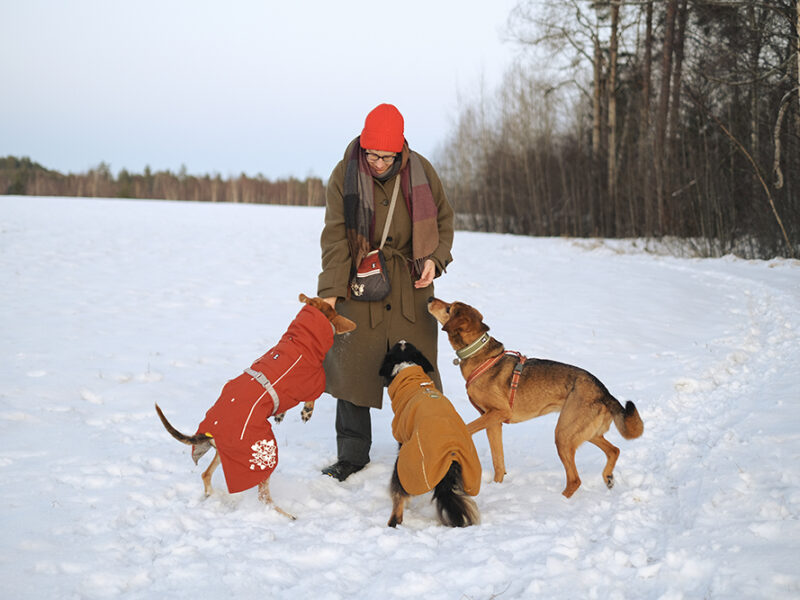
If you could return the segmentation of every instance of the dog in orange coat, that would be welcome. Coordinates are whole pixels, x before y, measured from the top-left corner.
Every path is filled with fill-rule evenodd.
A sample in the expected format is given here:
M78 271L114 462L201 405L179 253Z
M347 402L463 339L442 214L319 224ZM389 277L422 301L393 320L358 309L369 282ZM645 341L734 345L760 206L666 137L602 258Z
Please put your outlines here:
M388 390L394 413L392 432L400 447L390 483L393 506L388 526L394 527L402 522L404 506L410 495L420 495L432 490L440 522L451 527L463 527L478 523L479 517L476 504L470 497L478 494L481 480L481 466L475 447L463 421L450 402L436 387L426 372L433 372L433 367L420 351L410 343L402 341L394 345L386 355L379 372L389 383Z
M221 463L229 492L236 493L258 485L258 498L266 504L273 505L278 512L290 518L296 518L273 504L269 490L269 479L278 462L278 450L269 417L280 421L284 412L303 402L302 418L304 422L310 418L314 402L325 390L325 377L322 362L333 343L333 336L355 330L355 325L320 298L309 298L301 293L298 299L305 304L277 344L242 373L225 385L218 400L209 410L193 436L181 433L170 424L156 403L156 410L165 428L177 440L192 446L192 457L195 463L213 446L217 453L202 476L206 497L212 493L211 477Z

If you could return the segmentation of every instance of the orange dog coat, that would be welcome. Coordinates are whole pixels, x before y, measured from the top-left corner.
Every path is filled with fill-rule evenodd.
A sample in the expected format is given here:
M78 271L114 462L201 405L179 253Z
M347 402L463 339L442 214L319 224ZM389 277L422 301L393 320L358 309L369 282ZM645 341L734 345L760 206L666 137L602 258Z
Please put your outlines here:
M397 466L398 476L404 489L411 495L420 495L433 489L447 473L453 460L461 464L465 492L473 496L478 494L481 481L481 465L473 442L462 419L450 402L434 385L432 381L418 365L401 370L391 383L388 390L395 416L392 422L392 431L395 438L401 445L398 455Z
M278 452L269 417L288 410L302 402L317 400L326 387L322 361L333 343L333 326L320 310L305 304L276 346L254 362L248 371L225 384L218 401L208 410L196 433L213 436L220 457L227 486L230 493L240 492L254 486L268 478L277 466Z

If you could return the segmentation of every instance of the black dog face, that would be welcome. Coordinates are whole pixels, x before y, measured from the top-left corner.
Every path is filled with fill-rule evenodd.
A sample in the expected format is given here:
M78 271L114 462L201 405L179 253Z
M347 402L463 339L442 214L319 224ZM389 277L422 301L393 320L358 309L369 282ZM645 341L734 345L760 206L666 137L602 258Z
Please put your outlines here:
M434 368L424 355L411 343L401 340L394 345L385 356L379 372L387 381L393 378L393 371L396 366L402 363L414 364L419 366L425 371L429 373L433 372Z

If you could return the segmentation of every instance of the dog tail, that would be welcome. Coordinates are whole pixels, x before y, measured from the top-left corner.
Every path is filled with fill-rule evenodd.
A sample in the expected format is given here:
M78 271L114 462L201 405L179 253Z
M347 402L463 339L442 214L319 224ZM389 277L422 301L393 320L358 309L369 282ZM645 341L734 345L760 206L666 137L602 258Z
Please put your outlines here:
M461 465L457 462L453 461L448 471L443 478L435 487L433 491L433 496L440 521L444 525L454 527L464 527L476 524L480 521L477 506L473 499L467 495L463 488L463 482Z
M628 400L624 407L615 398L611 397L613 401L612 404L612 412L615 425L622 437L626 439L634 439L640 437L643 432L643 422L634 403Z
M192 458L196 465L201 457L212 447L211 442L211 438L206 435L199 435L189 436L179 431L172 426L166 418L156 402L155 407L156 411L165 429L177 440L185 444L192 446Z

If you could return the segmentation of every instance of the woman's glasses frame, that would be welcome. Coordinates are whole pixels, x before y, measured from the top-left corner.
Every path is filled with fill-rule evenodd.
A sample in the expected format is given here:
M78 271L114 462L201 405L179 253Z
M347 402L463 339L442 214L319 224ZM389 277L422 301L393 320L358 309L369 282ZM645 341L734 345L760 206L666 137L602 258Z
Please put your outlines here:
M385 156L379 155L369 151L365 151L366 160L370 163L374 164L381 160L383 161L384 165L388 166L392 164L396 158L396 154L387 155Z

